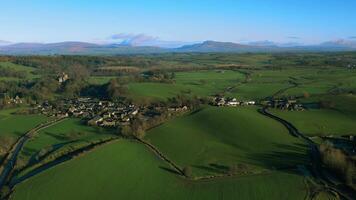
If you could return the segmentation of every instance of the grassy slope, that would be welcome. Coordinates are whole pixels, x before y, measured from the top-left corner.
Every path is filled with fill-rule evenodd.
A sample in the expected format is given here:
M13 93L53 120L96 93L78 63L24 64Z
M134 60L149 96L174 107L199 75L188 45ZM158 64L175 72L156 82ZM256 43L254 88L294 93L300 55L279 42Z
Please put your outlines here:
M11 145L15 143L16 139L17 139L28 131L35 127L39 124L48 120L48 118L44 116L38 115L15 115L10 114L18 109L7 109L5 110L1 110L0 113L0 160L3 155L11 146Z
M79 119L67 119L67 120L48 128L41 131L39 133L35 138L29 140L25 145L23 149L20 153L19 159L23 162L27 163L31 157L38 155L41 150L63 150L63 148L71 148L75 149L76 146L89 144L90 142L111 137L114 137L111 131L85 125L81 123Z
M273 110L273 113L282 118L290 122L298 128L302 132L308 135L312 136L316 135L318 136L335 135L356 135L356 117L351 117L343 114L337 111L325 109L316 110L312 109L307 111L299 112L292 112L277 110Z
M44 116L40 115L20 115L10 114L18 110L16 107L15 109L11 109L1 110L0 113L0 136L9 136L18 137L26 133L26 132L42 122L44 122L49 119L48 118Z
M237 164L241 163L248 164L255 170L294 166L298 163L303 163L306 158L305 146L297 139L289 135L288 131L280 124L258 113L256 107L225 108L209 107L200 112L182 117L171 121L149 131L146 138L149 141L170 158L182 167L187 166L193 166L193 172L197 175L203 175L219 173L233 164Z
M38 78L38 75L33 74L34 71L36 71L36 68L20 65L15 64L10 62L0 62L0 67L10 68L17 71L22 71L26 73L27 77L27 79L31 79ZM18 78L8 77L0 77L0 80L19 80Z
M244 75L238 72L230 71L225 71L222 73L215 71L202 71L198 72L180 72L176 73L176 83L172 84L160 83L130 83L128 86L129 93L131 97L138 98L147 98L163 100L169 97L173 97L181 93L190 94L200 96L206 96L221 92L228 87L236 84L240 81L244 80Z
M256 199L303 199L306 194L305 187L301 176L279 172L266 175L256 176L248 176L240 178L233 178L219 179L215 181L193 182L184 180L174 174L163 169L168 167L164 162L159 159L143 145L126 141L120 141L115 143L103 146L91 153L48 170L32 178L16 187L14 194L12 199L30 200L35 199L39 200L46 199L70 199L82 200L107 199L247 199L251 200Z
M317 97L330 102L334 105L332 109L313 109L301 112L292 112L277 110L272 110L274 113L290 122L296 126L299 130L308 135L356 135L356 96L352 95L341 95L333 96L330 95L326 96ZM318 99L313 100L318 101Z

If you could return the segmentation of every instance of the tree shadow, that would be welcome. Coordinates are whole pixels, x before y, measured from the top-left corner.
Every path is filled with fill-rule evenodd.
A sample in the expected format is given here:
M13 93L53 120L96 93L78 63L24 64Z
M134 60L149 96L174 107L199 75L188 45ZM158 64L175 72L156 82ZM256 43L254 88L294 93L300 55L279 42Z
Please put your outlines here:
M167 172L177 175L182 175L180 173L175 170L172 169L167 167L161 166L159 166L159 168Z
M193 165L192 167L206 171L212 173L227 173L229 171L229 167L224 165L214 163L210 163L208 166L200 165Z
M292 173L296 173L296 169L300 166L311 166L311 160L310 147L305 144L295 143L291 145L281 144L274 144L276 150L269 152L255 153L247 154L246 158L251 161L249 164L257 165L265 168L271 170L280 170L287 171Z
M28 165L32 165L35 164L40 161L47 157L47 156L60 149L64 146L68 144L74 143L78 141L79 140L74 140L76 141L62 142L64 143L55 144L50 147L47 152L46 151L43 155L39 155L42 154L38 151L35 155L34 153L29 160L29 161Z

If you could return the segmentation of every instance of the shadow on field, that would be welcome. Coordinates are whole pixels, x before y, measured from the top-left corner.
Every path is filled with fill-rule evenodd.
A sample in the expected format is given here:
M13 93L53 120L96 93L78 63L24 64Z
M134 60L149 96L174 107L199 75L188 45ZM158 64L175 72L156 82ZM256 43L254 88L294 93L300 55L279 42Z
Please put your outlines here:
M159 168L167 172L172 173L175 175L182 175L180 173L175 170L172 169L167 167L159 166Z
M45 158L49 155L58 150L62 148L63 146L77 142L79 140L75 140L73 141L65 142L57 144L55 144L46 149L47 150L43 149L40 151L39 151L32 155L29 161L28 165L32 165L35 164Z
M292 145L278 144L274 144L276 150L269 152L255 153L249 154L245 157L252 162L250 164L258 165L266 168L272 170L286 170L292 173L295 173L295 170L288 170L291 169L296 169L298 165L311 165L310 154L310 150L309 145L296 143Z
M199 165L195 165L192 167L199 169L207 171L213 173L227 173L229 170L229 166L222 165L220 164L212 163L207 166Z

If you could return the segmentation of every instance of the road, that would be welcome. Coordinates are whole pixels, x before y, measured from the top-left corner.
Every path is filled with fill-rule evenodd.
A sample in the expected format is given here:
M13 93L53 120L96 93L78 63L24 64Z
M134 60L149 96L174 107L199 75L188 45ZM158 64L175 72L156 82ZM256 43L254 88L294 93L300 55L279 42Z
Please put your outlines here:
M29 131L18 139L17 141L13 146L7 155L5 159L3 169L0 176L0 190L2 189L8 180L9 176L13 170L15 166L18 156L24 145L27 140L34 136L34 134L43 129L47 128L64 120L66 118L59 118L52 121L42 124L39 125Z
M334 191L344 199L350 200L354 199L355 195L355 192L348 189L342 186L338 185L336 185L327 178L322 172L323 170L322 163L319 152L317 144L314 143L311 139L300 132L299 133L298 129L289 122L283 119L268 112L267 108L262 108L264 109L259 110L260 113L277 121L284 125L288 130L290 134L296 137L300 138L309 145L311 154L311 164L312 169L311 171L315 179L318 180L319 184L323 185L324 187L325 188Z

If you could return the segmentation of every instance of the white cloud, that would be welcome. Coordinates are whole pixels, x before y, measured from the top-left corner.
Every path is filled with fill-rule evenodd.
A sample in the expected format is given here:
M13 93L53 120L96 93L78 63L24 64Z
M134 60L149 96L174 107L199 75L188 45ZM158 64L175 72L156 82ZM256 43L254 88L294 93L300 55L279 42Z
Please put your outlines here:
M121 44L126 45L138 46L145 45L145 43L150 43L158 40L158 37L155 37L143 34L133 34L119 33L111 36L110 39L115 41L119 41Z

